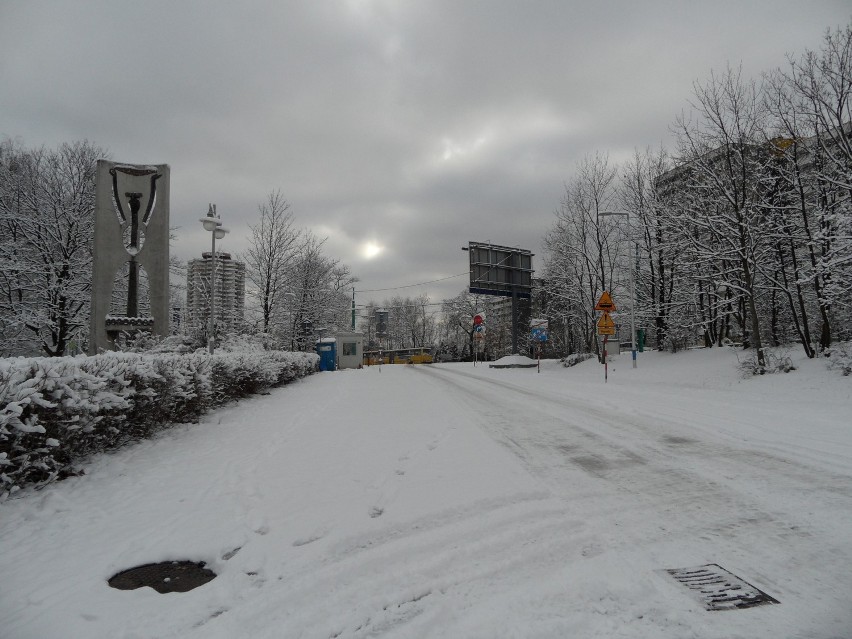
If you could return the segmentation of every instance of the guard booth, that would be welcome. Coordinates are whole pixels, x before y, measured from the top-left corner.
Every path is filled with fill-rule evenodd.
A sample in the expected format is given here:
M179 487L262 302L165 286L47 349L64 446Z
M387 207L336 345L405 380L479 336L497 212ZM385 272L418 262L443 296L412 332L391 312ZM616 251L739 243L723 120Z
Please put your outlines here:
M607 358L610 361L621 353L621 347L617 336L609 336L606 345ZM600 363L603 364L604 336L599 335L597 336L598 342L599 354L598 358Z
M336 338L329 337L320 339L316 343L316 351L320 358L319 367L320 371L336 371Z
M337 360L337 369L357 368L361 368L364 354L363 347L363 333L357 332L338 332L336 336L338 345Z

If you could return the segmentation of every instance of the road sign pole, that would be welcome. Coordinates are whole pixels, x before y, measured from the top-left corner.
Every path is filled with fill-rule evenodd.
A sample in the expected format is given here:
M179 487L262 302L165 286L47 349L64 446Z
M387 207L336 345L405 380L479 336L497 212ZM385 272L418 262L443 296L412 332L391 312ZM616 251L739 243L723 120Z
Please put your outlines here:
M471 344L472 351L472 357L474 368L477 364L480 343L484 337L485 327L482 315L477 313L473 318L473 328Z
M631 301L631 345L632 365L633 369L637 368L636 331L635 324L635 306L636 302L635 281L635 276L633 266L634 265L628 260L630 267L630 283L632 300ZM628 258L629 258L629 248L628 250ZM637 254L638 252L638 244L637 246Z
M631 298L631 347L632 367L637 369L636 333L635 320L635 314L636 296L634 266L630 258L629 244L628 246L627 254L630 277ZM630 213L626 211L599 211L597 217L614 216L623 216L627 219L628 233L628 240L633 236L631 222ZM635 243L636 261L636 267L638 271L638 256L639 248L638 243Z
M608 337L605 333L603 343L603 353L605 376L605 384L608 380L608 364L607 345Z

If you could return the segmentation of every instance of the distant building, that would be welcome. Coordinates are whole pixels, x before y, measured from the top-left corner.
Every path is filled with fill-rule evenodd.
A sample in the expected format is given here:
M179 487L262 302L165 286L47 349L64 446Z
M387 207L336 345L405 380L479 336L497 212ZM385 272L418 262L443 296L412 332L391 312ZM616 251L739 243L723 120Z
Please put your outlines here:
M184 306L179 302L172 304L170 308L170 333L174 335L183 333L184 323Z
M217 252L216 268L215 311L217 332L233 332L243 327L245 311L245 264L231 259L230 253ZM209 295L212 265L211 252L204 252L202 258L189 261L187 272L187 294L185 330L204 330L209 320L210 299Z
M494 296L486 302L486 346L495 358L512 354L512 334L513 330L512 297L500 297ZM519 298L517 302L518 342L518 349L521 354L526 354L529 329L529 319L531 315L531 300L527 298Z

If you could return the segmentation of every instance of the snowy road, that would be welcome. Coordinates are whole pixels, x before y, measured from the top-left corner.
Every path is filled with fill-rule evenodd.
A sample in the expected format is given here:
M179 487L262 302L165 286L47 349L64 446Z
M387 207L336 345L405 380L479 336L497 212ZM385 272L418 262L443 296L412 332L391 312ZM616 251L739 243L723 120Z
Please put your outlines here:
M792 619L809 618L816 629L823 620L838 619L841 628L851 629L852 588L848 570L852 567L852 491L847 462L845 475L803 461L788 442L790 455L771 454L740 440L722 437L683 421L646 415L637 410L616 415L587 396L563 386L530 389L528 384L509 383L479 369L417 369L445 382L447 392L459 394L483 416L480 424L494 440L508 447L535 476L585 518L606 523L596 530L595 541L581 550L584 557L607 553L658 557L660 569L711 562L734 567L768 587L780 577L790 589L785 604L798 610ZM763 405L758 398L747 398L734 411L730 405L719 411L742 421L744 412L761 413ZM787 636L797 624L784 623L765 636ZM771 575L764 568L781 563L784 575ZM778 608L766 607L760 614L778 618ZM825 584L845 584L826 593Z
M184 427L93 462L85 475L0 505L0 637L14 639L65 637L321 637L480 637L769 638L850 639L852 633L852 433L847 422L852 406L852 383L814 362L801 362L801 371L781 377L740 380L731 351L645 355L638 371L619 361L605 386L593 361L566 370L551 362L536 370L495 370L480 365L388 366L320 375L213 413L202 424ZM691 591L663 571L716 563L781 602L740 610L707 612ZM206 561L219 577L192 592L160 595L149 589L117 592L104 581L120 569L165 559Z

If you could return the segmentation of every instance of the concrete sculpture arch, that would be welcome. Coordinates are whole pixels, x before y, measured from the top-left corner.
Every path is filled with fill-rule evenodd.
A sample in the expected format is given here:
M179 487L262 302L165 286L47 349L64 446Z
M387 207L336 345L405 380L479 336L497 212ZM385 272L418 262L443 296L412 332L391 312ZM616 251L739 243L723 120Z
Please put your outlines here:
M133 165L100 160L97 167L95 223L89 350L90 354L115 349L115 339L122 333L133 333L143 330L163 336L169 332L169 185L170 169L168 165ZM126 308L123 313L109 313L116 273L129 261ZM150 315L139 316L139 266L147 273Z

